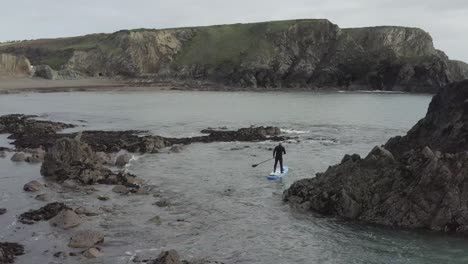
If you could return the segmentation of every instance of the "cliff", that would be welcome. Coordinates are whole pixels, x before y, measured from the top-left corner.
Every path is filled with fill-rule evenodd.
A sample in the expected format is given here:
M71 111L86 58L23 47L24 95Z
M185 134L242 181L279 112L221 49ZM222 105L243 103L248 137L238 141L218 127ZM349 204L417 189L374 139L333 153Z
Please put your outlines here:
M145 29L125 30L110 34L98 34L71 38L36 40L0 46L0 51L27 56L33 65L47 64L54 69L86 76L98 76L138 78L147 78L155 80L206 81L229 86L261 88L296 87L354 89L366 89L432 92L450 82L468 78L468 65L451 61L444 53L435 49L430 35L419 28L385 27L342 29L327 20L293 20L258 23L155 30Z
M31 65L28 59L25 57L21 55L5 54L0 54L0 76L29 76L31 73Z
M415 125L405 136L392 138L382 147L377 146L363 159L357 154L345 156L340 164L332 166L325 172L317 174L315 178L305 179L295 182L284 194L284 199L293 207L364 222L402 228L414 228L457 233L468 233L468 86L468 80L451 84L440 91L431 102L426 116Z

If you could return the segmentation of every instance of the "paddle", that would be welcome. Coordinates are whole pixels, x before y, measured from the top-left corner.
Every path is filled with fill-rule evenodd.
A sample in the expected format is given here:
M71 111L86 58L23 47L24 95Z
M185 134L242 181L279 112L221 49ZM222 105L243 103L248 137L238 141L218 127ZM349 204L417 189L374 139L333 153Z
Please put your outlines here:
M271 160L275 158L271 158L269 159L264 161L257 164L252 165L253 168L257 167L259 165Z

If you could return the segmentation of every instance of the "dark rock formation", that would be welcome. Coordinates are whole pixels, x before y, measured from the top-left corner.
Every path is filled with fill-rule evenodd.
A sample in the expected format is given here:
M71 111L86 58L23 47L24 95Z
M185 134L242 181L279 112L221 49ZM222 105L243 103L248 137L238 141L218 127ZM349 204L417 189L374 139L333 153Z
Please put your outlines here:
M166 86L202 88L217 89L221 87L274 88L293 88L326 89L331 87L340 89L399 90L421 92L433 92L449 82L461 80L468 77L468 66L451 60L441 51L435 49L430 35L422 29L390 26L342 29L325 19L310 19L202 27L155 30L150 29L124 30L111 34L97 34L80 37L21 42L0 47L1 52L27 57L35 65L47 64L64 75L102 76L131 78L138 85L149 83L162 83ZM40 74L49 77L54 74Z
M335 215L349 219L395 227L428 229L447 232L468 233L468 119L468 80L450 85L441 90L432 100L426 117L420 121L403 137L392 138L382 147L375 147L363 160L359 155L345 156L340 164L331 167L324 173L320 173L314 178L297 181L284 193L284 200L294 207L318 212L327 215Z
M18 219L21 223L26 224L34 224L35 222L42 221L50 220L52 218L56 216L63 210L70 209L66 205L62 203L55 202L53 203L47 204L47 205L37 210L32 210L24 213L19 216Z
M12 134L11 139L19 138L23 135L37 135L54 134L66 128L71 128L76 126L59 122L46 121L34 119L39 116L30 115L14 114L12 115L8 115L0 116L0 134Z
M0 215L2 215L6 213L7 211L7 209L5 208L0 208Z
M130 152L151 153L157 153L163 148L175 145L185 145L193 143L229 142L234 141L243 141L247 142L268 140L279 141L285 140L289 138L280 135L280 129L275 127L252 127L248 128L244 128L234 131L222 130L224 131L208 130L203 130L203 132L209 135L204 136L185 138L167 138L159 136L150 135L142 136L142 131L83 131L80 135L80 140L88 145L93 151L110 153L125 150ZM59 139L64 138L74 139L78 133L66 134L52 132L38 134L31 131L20 135L14 133L12 137L16 139L13 143L18 149L33 149L43 147L47 150L53 146ZM97 159L104 161L103 157L100 155Z
M19 256L24 254L24 246L21 245L16 243L0 242L0 263L3 264L14 263L15 257Z
M134 187L138 187L131 183L134 176L123 172L115 173L103 166L100 159L90 147L79 139L62 138L57 140L53 146L48 150L41 168L41 174L45 177L61 182L72 180L86 185L99 183L104 184L119 184Z

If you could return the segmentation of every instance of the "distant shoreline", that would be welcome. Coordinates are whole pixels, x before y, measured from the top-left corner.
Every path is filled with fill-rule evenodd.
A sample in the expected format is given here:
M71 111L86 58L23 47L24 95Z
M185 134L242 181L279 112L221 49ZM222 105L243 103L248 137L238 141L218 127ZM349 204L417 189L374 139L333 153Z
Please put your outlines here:
M348 92L363 93L383 93L396 94L400 93L421 94L429 94L427 93L422 93L399 91L367 90L363 87L353 87L355 89L345 90L335 87L328 87L319 89L307 87L301 88L297 87L291 88L256 88L230 87L211 83L195 85L181 82L135 82L135 80L119 80L100 78L93 78L70 80L49 80L40 78L16 77L0 77L0 95L8 94L31 93L49 93L72 92L103 91L123 91L127 92L132 91L208 91L231 92L333 92L344 93Z

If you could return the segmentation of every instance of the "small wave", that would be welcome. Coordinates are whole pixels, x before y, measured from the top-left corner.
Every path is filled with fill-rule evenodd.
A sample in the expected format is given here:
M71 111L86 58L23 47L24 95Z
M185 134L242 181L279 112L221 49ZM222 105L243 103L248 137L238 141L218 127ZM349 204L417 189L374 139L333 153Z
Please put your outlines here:
M303 130L287 129L283 129L282 127L281 132L289 134L303 134L310 133L310 131Z

